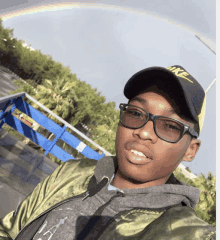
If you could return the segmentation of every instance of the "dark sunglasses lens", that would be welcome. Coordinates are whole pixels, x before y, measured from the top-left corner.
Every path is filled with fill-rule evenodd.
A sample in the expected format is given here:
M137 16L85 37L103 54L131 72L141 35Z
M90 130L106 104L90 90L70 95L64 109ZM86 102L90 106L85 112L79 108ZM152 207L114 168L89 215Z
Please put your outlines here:
M184 126L180 123L166 118L161 117L157 119L155 124L156 124L155 128L158 135L159 136L162 138L173 142L178 141L182 134L184 130Z
M130 106L126 106L121 112L121 120L122 122L125 126L133 128L137 128L141 126L146 122L146 117L147 119L146 113L140 109L136 107Z

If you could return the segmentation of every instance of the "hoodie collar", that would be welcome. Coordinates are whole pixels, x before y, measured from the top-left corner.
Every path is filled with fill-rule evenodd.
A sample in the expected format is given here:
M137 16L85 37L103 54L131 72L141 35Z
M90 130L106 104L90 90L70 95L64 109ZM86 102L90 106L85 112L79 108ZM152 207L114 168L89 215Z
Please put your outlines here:
M103 178L103 177L107 177L109 180L109 182L111 178L116 171L118 164L117 165L117 160L116 156L107 156L105 157L104 157L99 160L98 161L95 170L95 176L97 180L98 184Z
M131 207L132 205L132 201L134 206L137 206L137 202L140 202L139 207L156 208L161 207L165 207L182 203L193 208L198 204L200 194L200 190L187 184L180 181L175 177L173 172L170 177L165 184L146 188L128 189L123 189L124 194L129 198L130 195L131 200L129 200ZM117 167L117 158L114 156L107 156L109 157L104 157L98 161L96 166L95 173L95 177L99 185L102 185L103 179L108 179L108 183L112 176L116 171ZM126 197L124 204L127 202Z
M109 183L112 177L114 173L115 175L118 166L117 161L117 157L115 156L106 156L99 160L98 160L95 171L95 176L98 182L99 183L104 177L108 178L109 181ZM173 173L172 173L170 177L165 184L173 184L186 185L186 184L180 181L175 177Z

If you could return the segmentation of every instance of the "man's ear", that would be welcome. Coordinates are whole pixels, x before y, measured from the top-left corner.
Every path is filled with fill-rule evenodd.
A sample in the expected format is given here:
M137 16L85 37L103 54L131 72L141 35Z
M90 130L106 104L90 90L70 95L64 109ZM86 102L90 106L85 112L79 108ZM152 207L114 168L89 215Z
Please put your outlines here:
M201 145L201 141L197 139L193 138L190 143L182 159L182 161L184 161L191 162L194 158Z

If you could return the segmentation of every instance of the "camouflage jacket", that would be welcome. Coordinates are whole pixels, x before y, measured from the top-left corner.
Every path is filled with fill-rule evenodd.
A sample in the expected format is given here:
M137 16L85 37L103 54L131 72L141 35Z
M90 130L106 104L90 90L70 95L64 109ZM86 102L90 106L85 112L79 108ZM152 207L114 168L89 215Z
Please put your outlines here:
M40 227L50 211L63 203L79 197L83 198L88 195L88 191L94 188L92 181L97 161L89 159L84 159L80 160L70 160L62 164L49 176L45 180L38 184L34 190L19 206L16 210L9 213L0 220L0 240L31 240ZM209 240L216 239L215 228L209 225L205 222L197 217L195 212L191 207L185 206L176 206L163 211L154 211L147 209L143 209L135 208L130 211L126 211L120 212L114 216L113 220L109 221L96 235L95 237L89 234L83 238L75 238L78 239L120 240L131 239L143 240L146 239L163 239L176 240L182 239L186 240L199 239Z

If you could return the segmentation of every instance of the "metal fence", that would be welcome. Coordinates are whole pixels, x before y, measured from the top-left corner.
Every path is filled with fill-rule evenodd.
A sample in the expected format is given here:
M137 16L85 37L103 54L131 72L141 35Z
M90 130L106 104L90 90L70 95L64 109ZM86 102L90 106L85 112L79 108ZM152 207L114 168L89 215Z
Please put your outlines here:
M62 161L66 161L70 159L74 159L74 157L64 150L57 145L56 144L59 139L66 143L81 153L86 157L98 160L106 155L112 155L104 149L71 125L55 114L32 97L25 92L21 92L16 94L5 97L0 98L0 110L2 110L0 113L0 129L5 123L41 147L45 150L44 154L45 156L50 153ZM36 122L43 127L55 135L55 139L52 141L49 140L41 134L33 129L29 126L24 123L14 116L12 114L15 109L18 109ZM23 100L24 96L36 104L45 111L52 116L64 124L63 128L50 119L39 111ZM85 140L89 142L94 146L103 152L101 155L97 152L85 144L85 143L74 136L66 130L67 127L71 129Z

